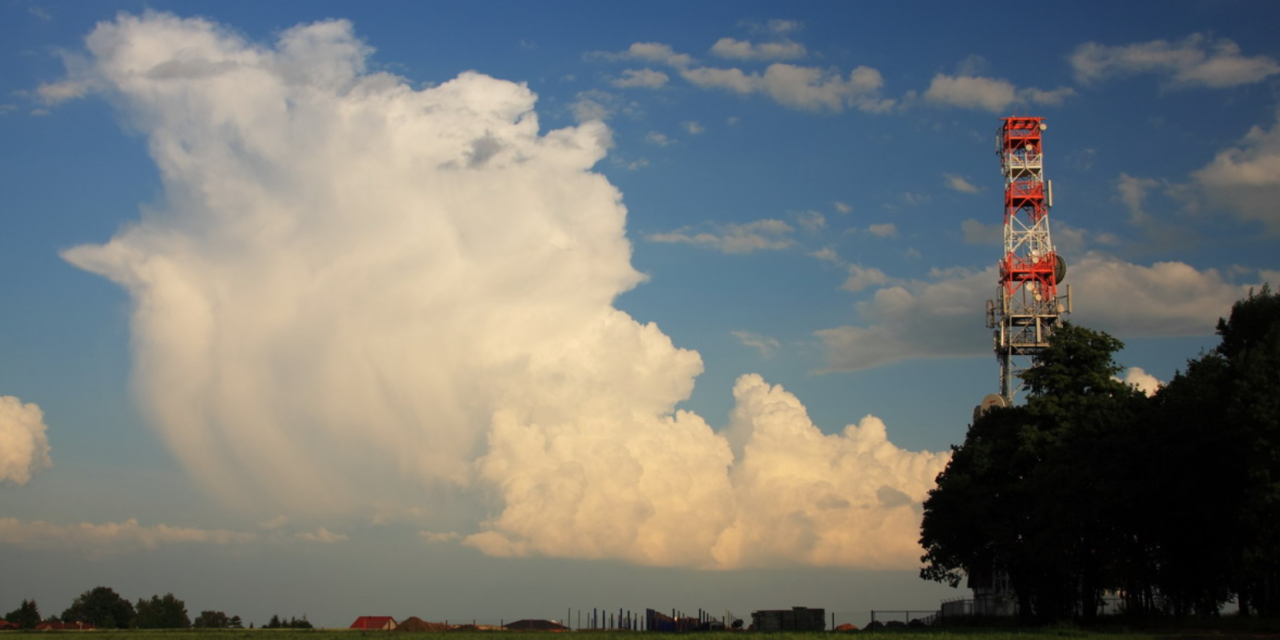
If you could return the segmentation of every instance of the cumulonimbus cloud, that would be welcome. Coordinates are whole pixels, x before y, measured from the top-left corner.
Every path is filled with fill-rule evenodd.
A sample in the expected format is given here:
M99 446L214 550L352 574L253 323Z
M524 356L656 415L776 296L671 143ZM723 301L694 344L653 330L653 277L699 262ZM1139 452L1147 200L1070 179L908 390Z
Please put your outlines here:
M470 72L422 90L395 76L365 70L370 50L343 20L320 22L283 31L274 46L262 46L208 21L151 13L100 24L87 40L91 78L145 135L164 184L164 200L105 244L71 248L65 259L123 285L131 295L135 389L149 421L202 485L228 502L267 513L329 514L417 508L432 487L467 492L479 512L430 517L450 505L429 505L422 530L438 532L472 516L465 543L492 554L622 558L636 563L724 568L754 564L818 563L848 566L914 566L919 503L946 456L897 450L871 416L837 436L825 436L809 422L798 399L752 375L739 381L734 426L724 434L674 406L691 394L701 357L612 306L614 298L644 279L632 266L620 193L591 167L605 156L611 132L598 120L555 131L540 131L533 93L523 85ZM633 58L654 59L675 54L660 47L633 48Z
M36 470L51 466L50 450L42 411L35 403L24 403L14 396L0 396L0 481L20 485L27 484Z

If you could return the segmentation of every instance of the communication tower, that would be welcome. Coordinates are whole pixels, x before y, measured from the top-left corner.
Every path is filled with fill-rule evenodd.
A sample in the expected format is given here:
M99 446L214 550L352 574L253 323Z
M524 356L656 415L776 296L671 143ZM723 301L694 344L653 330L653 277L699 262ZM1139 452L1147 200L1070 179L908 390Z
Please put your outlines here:
M994 346L1000 365L1000 397L984 399L983 406L1011 406L1022 396L1021 373L1032 365L1034 357L1047 347L1049 337L1071 305L1070 285L1060 297L1059 286L1066 273L1066 262L1057 253L1050 236L1049 211L1053 203L1052 182L1044 180L1042 136L1047 127L1041 117L1007 117L997 134L996 149L1004 178L1003 255L999 265L999 285L996 298L987 302L987 327L993 329Z

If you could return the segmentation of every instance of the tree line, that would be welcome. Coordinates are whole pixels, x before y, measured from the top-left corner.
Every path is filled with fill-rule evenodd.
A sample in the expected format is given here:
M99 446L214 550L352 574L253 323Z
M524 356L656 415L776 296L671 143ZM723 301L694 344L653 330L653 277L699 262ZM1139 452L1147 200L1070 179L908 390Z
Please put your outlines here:
M1124 344L1105 333L1065 323L1053 333L1050 345L1022 377L1028 393L1025 405L992 409L976 417L924 505L921 577L957 586L963 579L989 581L993 575L1006 576L1023 621L1093 620L1104 596L1119 600L1124 614L1132 616L1215 616L1233 600L1243 616L1280 617L1280 297L1266 286L1234 304L1229 318L1218 320L1218 347L1193 359L1151 398L1119 380L1114 355Z
M19 607L5 615L4 619L23 629L33 629L42 622L85 623L99 629L126 629L243 628L243 621L239 615L229 616L222 611L205 610L193 619L189 618L185 603L170 593L163 596L154 595L149 599L139 598L135 605L109 587L99 586L80 594L61 615L43 618L34 599L22 601ZM305 615L300 619L291 617L288 621L282 621L278 615L274 615L262 628L313 628Z

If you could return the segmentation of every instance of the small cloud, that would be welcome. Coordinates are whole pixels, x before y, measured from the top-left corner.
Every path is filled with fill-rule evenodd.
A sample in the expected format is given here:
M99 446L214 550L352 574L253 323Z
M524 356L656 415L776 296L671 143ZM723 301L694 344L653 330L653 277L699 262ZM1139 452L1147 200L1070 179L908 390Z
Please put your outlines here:
M850 292L856 293L872 287L880 287L888 283L889 279L883 271L875 268L866 268L859 265L849 265L848 270L849 276L840 288Z
M677 142L666 135L659 132L649 132L645 137L646 142L653 145L663 147L668 146Z
M622 72L622 77L612 81L612 85L619 88L642 88L657 89L667 84L669 77L666 73L646 68L644 69L627 69Z
M777 250L788 249L795 244L790 235L795 229L781 220L765 219L743 224L733 223L713 226L712 231L702 232L693 232L687 227L666 233L648 234L645 239L653 242L666 243L683 243L706 247L730 254L743 254L761 250Z
M1259 82L1280 72L1280 63L1267 56L1245 57L1235 42L1226 38L1218 39L1196 33L1178 42L1158 40L1128 45L1110 46L1089 42L1081 45L1070 55L1069 59L1077 81L1086 84L1143 73L1152 73L1166 76L1173 87L1224 88Z
M461 534L456 532L435 532L422 530L418 532L419 537L428 542L435 543L455 542L462 539Z
M527 40L522 39L517 41L516 46L518 50L525 51L534 51L539 49L539 45L535 42Z
M961 176L950 174L944 174L944 185L951 189L959 192L973 194L979 193L980 189Z
M705 132L705 128L699 123L695 121L686 121L681 123L681 127L688 133L692 135L697 135Z
M63 102L84 97L96 89L96 83L88 80L67 80L58 82L43 84L36 89L37 96L44 105L54 106Z
M931 203L932 197L927 194L911 192L906 192L902 194L901 198L904 203L911 206L919 206Z
M832 203L837 212L844 214L848 214L852 212L852 207L846 203L840 201L836 201Z
M776 339L745 331L731 331L732 335L740 341L743 345L757 349L762 357L769 357L779 348L780 344Z
M294 538L302 541L327 544L331 544L348 540L348 536L341 534L334 533L323 527L320 527L313 532L302 532L295 534Z
M77 551L92 557L101 557L177 544L201 544L224 545L244 544L258 540L257 535L224 530L209 530L165 525L141 526L135 518L118 523L110 522L101 524L81 523L74 525L58 525L42 521L23 522L13 518L0 518L0 543L25 549L40 550Z
M1125 371L1123 378L1112 378L1125 383L1135 388L1148 396L1152 396L1165 384L1154 376L1149 374L1139 367L1131 367Z
M726 37L717 41L711 50L712 54L720 58L749 61L768 61L791 60L802 58L808 55L804 45L791 41L769 42L757 44L744 40L738 40Z
M867 231L872 235L883 238L894 237L898 237L898 231L895 224L891 223L884 223L882 224L874 224L869 226Z
M839 264L841 260L835 250L830 247L824 247L824 248L811 252L808 255L819 260Z
M812 210L800 212L795 213L797 224L802 228L809 232L813 233L825 228L826 224L825 217L820 212Z
M48 22L53 20L53 16L40 7L32 5L27 7L27 10L29 14L43 21Z
M934 104L987 111L994 113L1003 112L1015 103L1030 104L1057 105L1075 93L1070 87L1063 87L1053 90L1029 89L1019 89L1005 79L974 76L951 76L944 74L936 74L923 96L926 101Z

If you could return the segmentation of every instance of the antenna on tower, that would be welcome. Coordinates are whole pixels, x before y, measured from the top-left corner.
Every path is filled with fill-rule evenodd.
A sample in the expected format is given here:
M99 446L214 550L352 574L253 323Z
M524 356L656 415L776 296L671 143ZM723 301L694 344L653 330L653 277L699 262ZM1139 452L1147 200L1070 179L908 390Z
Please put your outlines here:
M1047 347L1050 335L1060 323L1060 316L1071 311L1070 285L1060 292L1059 286L1067 271L1066 261L1057 253L1050 236L1049 210L1053 203L1052 183L1044 179L1042 135L1048 126L1041 117L1005 117L996 137L996 149L1004 179L1003 255L999 264L999 284L996 298L987 302L987 327L993 329L995 351L1000 364L1000 395L1010 407L1024 395L1020 374L1032 365L1035 357ZM1002 406L985 400L979 409Z

